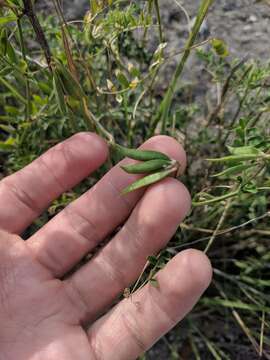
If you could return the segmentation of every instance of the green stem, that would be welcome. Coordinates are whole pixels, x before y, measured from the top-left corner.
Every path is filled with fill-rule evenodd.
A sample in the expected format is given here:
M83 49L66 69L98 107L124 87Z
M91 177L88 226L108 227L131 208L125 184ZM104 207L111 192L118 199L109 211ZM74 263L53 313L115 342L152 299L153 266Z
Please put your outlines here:
M240 192L240 189L238 189L238 190L224 195L207 200L199 202L194 202L191 204L195 207L206 205L212 204L218 202L237 196Z
M192 46L194 45L195 41L200 30L202 24L208 12L211 5L213 4L214 0L202 0L202 2L193 28L190 34L187 42L185 48L185 50L179 63L176 69L175 73L171 82L170 83L164 99L161 104L157 114L153 121L152 127L156 128L156 127L160 120L162 123L162 133L165 133L166 129L167 122L168 116L171 106L174 94L175 93L178 81L182 73L187 60L190 54Z
M161 19L160 13L159 4L158 0L154 0L154 4L156 12L158 22L159 32L159 39L162 44L164 42L163 35Z
M41 47L44 53L49 69L52 70L51 67L51 62L52 58L50 48L44 33L37 16L35 12L32 0L22 0L24 5L24 13L28 18L32 26L37 38L37 40Z
M86 97L82 99L84 113L87 119L91 125L93 125L97 132L101 135L105 137L110 145L116 144L115 143L115 141L113 135L108 132L100 123L89 109L87 105L87 99Z
M21 19L18 18L17 22L19 33L19 38L22 55L24 60L27 65L26 74L25 72L26 80L26 91L25 89L27 103L25 107L25 121L28 121L30 117L31 105L30 85L28 74L29 74L28 69L28 68L25 45L23 37L23 33L21 23Z
M0 83L2 83L6 88L12 92L14 96L20 100L20 101L26 105L27 105L27 102L23 96L19 93L18 92L15 88L2 77L0 75Z
M232 198L229 198L225 206L224 210L220 219L215 230L210 239L204 251L204 253L207 253L213 244L216 238L216 237L220 230L223 225L224 222L227 216L229 210L232 203Z

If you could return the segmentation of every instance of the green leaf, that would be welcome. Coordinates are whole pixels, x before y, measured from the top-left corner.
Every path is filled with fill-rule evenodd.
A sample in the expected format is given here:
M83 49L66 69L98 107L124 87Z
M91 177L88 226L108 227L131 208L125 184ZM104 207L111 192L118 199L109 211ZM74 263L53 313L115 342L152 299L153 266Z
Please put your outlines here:
M137 164L128 165L124 165L120 167L128 173L133 174L141 174L150 173L154 171L161 170L162 170L173 164L171 161L159 159L157 160L152 160Z
M1 17L0 18L0 26L4 26L5 25L16 21L17 17L14 15L7 15L9 16Z
M256 183L254 182L250 182L246 184L242 187L242 191L246 193L249 193L254 194L258 193L258 189Z
M134 183L130 185L122 191L123 196L124 195L136 190L150 185L162 180L172 174L172 173L176 171L172 169L168 170L167 170L153 174L147 176L134 182Z
M263 152L256 148L252 146L235 147L227 146L228 149L232 155L262 155L263 153Z
M12 126L10 125L0 124L0 129L10 134L15 133L16 129Z
M239 195L239 190L236 191L227 193L227 194L215 197L211 198L213 199L198 201L193 201L192 204L195 207L207 205L216 203Z
M27 100L20 94L18 92L11 84L2 77L0 75L0 83L6 87L13 95L16 99L20 100L22 103L27 104Z
M252 165L248 165L242 164L240 165L233 166L229 168L228 168L221 172L214 175L211 176L213 177L218 177L227 176L239 173L252 167L254 166Z
M10 137L9 139L3 142L4 141L0 141L0 153L1 151L6 152L10 151L14 148L16 141L14 138Z
M22 8L23 6L22 0L6 0L6 2L12 6L14 6L14 5Z
M161 159L169 161L171 160L168 156L162 153L157 151L145 150L141 150L129 149L124 147L117 144L116 143L113 147L118 153L124 157L128 157L135 160L144 161Z
M17 64L18 62L18 58L14 49L11 43L10 42L9 40L7 43L6 51L6 55L7 54L9 58L12 63Z
M60 63L58 63L56 69L58 75L61 80L66 94L71 96L75 98L76 99L81 99L86 96L85 95L79 83L73 76L68 69L66 69L64 65Z
M220 158L212 159L208 159L206 160L215 163L230 162L243 161L254 160L260 157L260 155L244 154L242 155L236 155L228 156Z
M67 112L63 89L61 80L56 72L54 72L53 79L53 83L55 94L59 109L64 116Z
M226 307L239 309L253 311L266 311L268 314L270 311L270 307L264 306L260 304L259 305L255 304L251 304L245 303L239 300L232 301L230 300L218 298L214 298L203 298L202 303L209 306L210 305L222 306Z
M129 88L129 82L125 75L124 74L124 73L118 70L117 72L116 70L116 76L118 81L121 85L123 89L125 89Z
M158 262L158 258L156 256L152 255L147 257L149 258L147 259L149 263L153 266L157 266L156 265Z
M159 288L159 284L157 279L153 278L152 277L149 281L149 282L153 287L158 288Z

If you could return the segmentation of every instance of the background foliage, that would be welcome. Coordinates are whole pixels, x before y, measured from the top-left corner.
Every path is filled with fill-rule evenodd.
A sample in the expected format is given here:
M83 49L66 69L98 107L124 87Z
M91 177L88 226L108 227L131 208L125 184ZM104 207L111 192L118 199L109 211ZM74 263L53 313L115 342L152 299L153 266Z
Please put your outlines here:
M269 237L270 144L269 131L270 91L270 64L262 64L255 60L232 58L226 44L222 40L210 38L202 42L197 33L212 1L203 0L194 26L187 38L186 47L173 53L167 51L166 30L162 23L158 0L139 1L112 0L104 1L92 0L84 20L66 22L58 0L54 1L55 10L51 15L27 11L28 0L5 0L0 2L0 153L3 176L23 167L53 145L79 131L94 130L126 146L135 147L154 134L164 133L173 136L184 145L189 157L189 166L183 180L193 194L193 209L167 248L157 255L150 256L148 269L129 292L146 281L153 281L153 274L180 250L192 246L208 252L214 267L214 280L212 286L186 321L146 355L146 360L155 357L177 359L236 359L236 354L244 354L246 358L254 359L261 356L269 360L270 262ZM198 58L204 69L203 81L207 81L214 94L210 105L197 103L196 88L181 80L189 53ZM55 201L25 235L29 235L100 178L118 159L113 154L111 160L93 177ZM177 72L164 80L161 73L173 57L178 61ZM166 81L167 92L159 93L157 83ZM153 51L149 45L154 35L159 42Z

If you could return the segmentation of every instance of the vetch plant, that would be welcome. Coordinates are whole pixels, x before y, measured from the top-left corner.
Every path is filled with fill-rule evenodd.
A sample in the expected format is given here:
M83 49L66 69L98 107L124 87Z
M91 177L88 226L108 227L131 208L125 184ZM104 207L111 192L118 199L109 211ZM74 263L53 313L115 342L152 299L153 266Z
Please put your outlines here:
M201 0L196 20L182 29L190 18L183 1L174 22L180 48L172 49L162 6L171 4L164 0L119 0L107 1L91 0L88 11L83 19L66 20L59 0L52 0L53 11L38 12L38 3L27 0L0 0L0 151L1 171L6 175L22 168L50 147L76 133L83 131L94 131L106 140L110 149L109 161L100 169L76 188L57 199L29 231L29 235L96 183L109 169L123 158L129 158L121 165L124 172L136 175L137 180L122 191L122 196L171 176L178 176L182 164L157 151L135 149L148 138L156 134L166 134L175 138L184 146L189 159L186 173L180 176L192 193L193 206L189 216L180 226L168 246L158 254L151 254L138 280L124 293L131 296L136 289L149 282L158 287L154 274L179 251L189 247L195 247L208 253L214 265L215 282L186 324L187 331L178 333L176 342L166 347L168 359L171 355L171 347L178 347L179 338L196 358L232 358L243 348L254 357L266 354L269 343L267 313L270 307L268 292L269 284L269 243L270 139L269 126L270 98L269 94L270 64L245 58L237 59L231 55L230 45L214 34L202 40L199 36L200 27L210 9L221 10L217 1ZM233 339L244 339L240 349L225 347L228 326ZM201 66L189 69L186 62L191 54ZM187 82L185 78L192 78L192 82ZM209 333L209 322L213 327ZM182 22L181 10L185 15ZM186 70L189 76L182 76ZM213 333L221 334L218 338Z

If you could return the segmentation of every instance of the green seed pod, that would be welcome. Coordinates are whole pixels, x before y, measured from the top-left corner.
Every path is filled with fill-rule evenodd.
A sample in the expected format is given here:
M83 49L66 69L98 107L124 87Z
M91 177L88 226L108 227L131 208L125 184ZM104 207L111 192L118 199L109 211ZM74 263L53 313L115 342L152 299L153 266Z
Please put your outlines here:
M159 159L155 160L152 160L141 163L130 165L124 165L120 167L126 172L132 174L142 174L149 173L160 170L163 170L173 164L171 163L173 162L166 160Z
M171 169L169 170L165 170L161 172L155 173L147 176L134 182L134 183L125 188L121 193L124 195L136 190L150 185L160 181L163 179L164 179L176 171L176 169Z
M113 148L120 154L124 157L128 157L132 159L141 161L158 160L158 159L163 160L171 161L171 159L166 155L162 153L157 151L145 150L141 150L129 149L114 143Z

